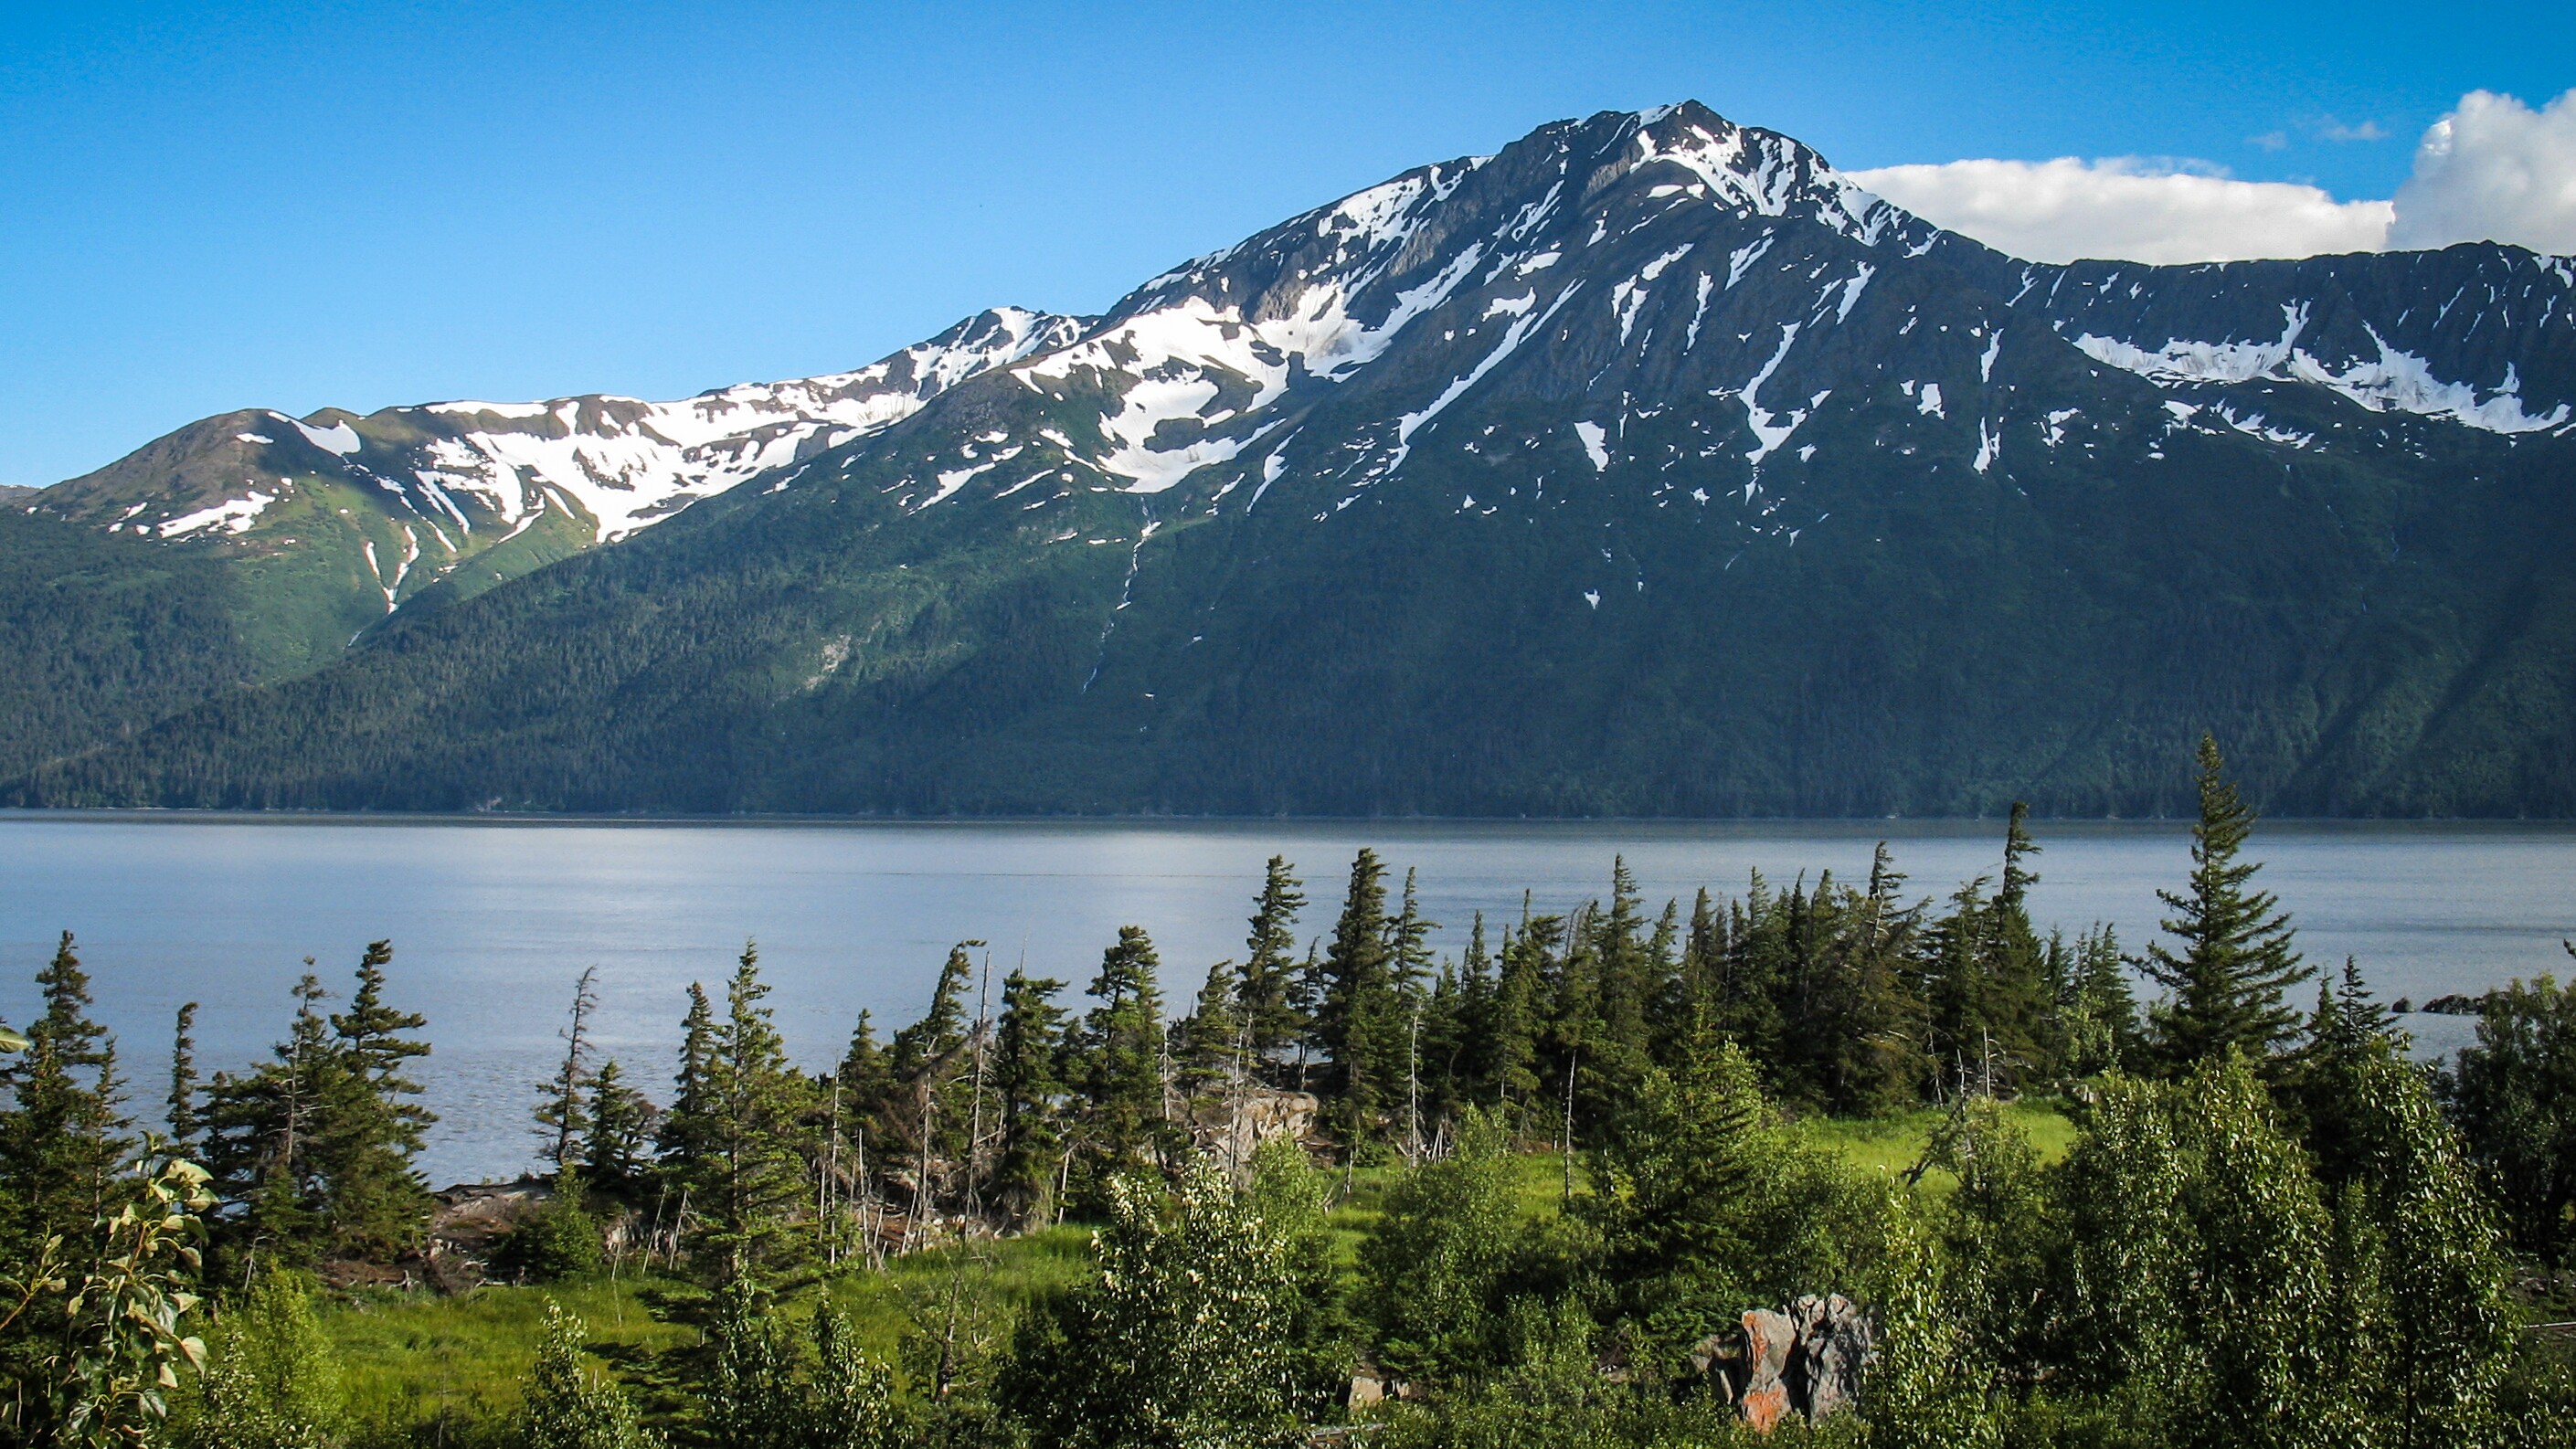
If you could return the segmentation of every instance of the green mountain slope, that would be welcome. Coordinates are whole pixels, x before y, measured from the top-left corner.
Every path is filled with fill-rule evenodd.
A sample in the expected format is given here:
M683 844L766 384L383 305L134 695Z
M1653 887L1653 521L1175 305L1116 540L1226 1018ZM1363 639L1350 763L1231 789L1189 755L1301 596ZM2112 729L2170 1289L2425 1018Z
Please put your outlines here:
M2189 742L2210 727L2273 810L2351 814L2576 815L2575 264L2500 247L2183 268L2020 264L1861 194L1798 143L1687 107L1548 126L1494 156L1423 167L1153 279L1070 342L957 383L883 431L807 453L647 531L465 599L427 591L312 678L211 700L120 746L40 767L10 788L27 803L678 811L1867 815L1987 812L2017 798L2068 815L2182 810Z
M0 538L0 573L26 586L122 560L152 577L180 573L206 584L205 603L226 612L229 653L189 644L90 679L90 707L23 719L7 771L96 744L87 720L147 723L203 692L161 690L161 681L213 676L273 683L321 668L400 608L440 608L551 562L646 528L771 467L880 430L959 380L1074 336L1079 320L996 308L858 371L780 383L744 384L665 404L595 394L535 404L444 403L359 414L328 408L302 419L253 408L197 420L96 471L46 489L0 489L0 506L119 542L85 552L62 541L60 529L16 528ZM48 656L29 634L29 681L84 670L76 658Z
M0 508L0 773L16 774L40 762L120 738L256 675L257 661L236 632L236 586L218 561L192 550L167 549L26 513L22 506Z

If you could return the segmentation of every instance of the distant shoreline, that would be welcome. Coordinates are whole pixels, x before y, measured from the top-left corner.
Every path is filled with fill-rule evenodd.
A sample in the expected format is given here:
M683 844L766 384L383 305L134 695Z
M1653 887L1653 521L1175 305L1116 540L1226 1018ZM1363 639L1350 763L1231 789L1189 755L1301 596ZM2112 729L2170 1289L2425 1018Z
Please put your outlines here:
M2003 816L1837 817L1180 815L1167 814L922 815L745 813L713 814L504 811L436 812L84 807L50 808L0 807L0 822L68 823L95 822L196 824L739 827L1178 828L1366 827L1387 829L1485 827L1518 829L1794 832L1856 836L1891 827L1914 833L1983 833L2000 824ZM2576 834L2576 818L2263 816L2257 829L2323 833L2355 831ZM2058 817L2033 814L2030 819L2058 829L2112 833L2182 831L2191 823L2185 817Z

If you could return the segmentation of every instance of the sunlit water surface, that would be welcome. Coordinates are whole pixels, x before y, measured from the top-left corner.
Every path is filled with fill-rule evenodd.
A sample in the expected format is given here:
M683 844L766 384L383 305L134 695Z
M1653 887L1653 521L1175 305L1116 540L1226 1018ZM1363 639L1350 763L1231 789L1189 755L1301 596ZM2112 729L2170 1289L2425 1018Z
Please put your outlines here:
M747 938L756 938L778 1021L794 1058L818 1069L836 1060L862 1007L888 1027L917 1016L952 941L987 940L996 981L1016 963L1082 987L1122 922L1146 925L1160 949L1166 1001L1186 1004L1211 961L1242 954L1245 922L1268 855L1288 855L1307 881L1306 935L1328 931L1352 854L1365 844L1418 875L1443 951L1462 949L1473 912L1516 920L1526 887L1544 912L1606 894L1614 857L1623 855L1649 900L1741 891L1753 868L1784 885L1802 872L1865 879L1874 841L1888 838L1914 893L1937 896L1999 868L1999 822L1721 823L640 823L4 815L0 827L0 1015L23 1025L35 1005L32 978L63 929L74 931L139 1105L160 1102L175 1007L196 999L201 1069L243 1066L281 1036L305 956L342 992L366 941L391 938L395 1004L427 1012L436 1050L418 1069L439 1118L423 1168L437 1182L512 1173L530 1160L532 1085L548 1073L573 978L599 967L598 1043L650 1089L665 1089L688 982L721 983ZM2424 999L2573 967L2558 943L2576 932L2576 830L2546 826L2265 823L2251 852L2269 863L2259 878L2296 915L2301 950L2323 964L2354 955L2382 998ZM2043 823L2034 915L2071 933L2107 920L2134 951L2155 935L2158 887L2176 888L2186 871L2187 832L2173 823ZM2468 1019L2412 1016L2421 1051L2450 1051L2471 1037Z

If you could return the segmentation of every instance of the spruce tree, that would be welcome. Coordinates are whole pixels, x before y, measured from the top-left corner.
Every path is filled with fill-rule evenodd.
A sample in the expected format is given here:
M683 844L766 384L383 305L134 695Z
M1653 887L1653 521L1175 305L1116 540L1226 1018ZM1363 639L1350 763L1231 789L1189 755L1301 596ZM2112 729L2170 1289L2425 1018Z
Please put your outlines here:
M1746 896L1730 904L1725 951L1716 981L1717 1008L1713 1018L1718 1033L1736 1042L1760 1071L1771 1072L1780 1058L1785 1026L1782 1002L1789 980L1788 914L1759 869L1750 872Z
M1331 1100L1329 1114L1342 1135L1345 1155L1356 1152L1363 1137L1376 1128L1401 1065L1400 1059L1389 1061L1386 1049L1391 1032L1401 1040L1388 930L1384 866L1372 850L1362 848L1354 860L1345 902L1323 961L1322 988L1315 1015L1315 1035L1324 1063L1323 1094Z
M1644 920L1637 886L1622 857L1615 857L1610 909L1593 913L1591 949L1596 963L1599 994L1594 1036L1597 1046L1592 1065L1605 1100L1626 1096L1653 1060L1648 1016L1659 985L1654 948L1642 936Z
M1407 869L1398 911L1386 922L1387 998L1383 1009L1371 1014L1375 1030L1366 1053L1379 1064L1376 1076L1385 1083L1385 1105L1390 1121L1400 1121L1400 1139L1409 1158L1419 1153L1424 1140L1421 1038L1425 1015L1431 1007L1426 991L1433 973L1433 956L1427 940L1438 924L1423 917L1419 905L1415 870Z
M2300 1017L2284 1000L2287 989L2313 975L2292 948L2293 928L2272 894L2249 888L2260 863L2238 860L2256 817L2227 778L2215 738L2204 734L2198 752L2199 819L2193 830L2192 874L2185 892L2159 891L2159 898L2177 914L2160 925L2181 942L2179 951L2154 942L2140 966L2170 994L2154 1012L2155 1047L2166 1069L2177 1074L2235 1051L2258 1058L2271 1056L2295 1033Z
M1166 1144L1160 998L1155 974L1159 963L1151 939L1141 926L1121 926L1118 942L1105 951L1100 971L1088 988L1096 1003L1085 1019L1077 1041L1078 1086L1082 1101L1081 1138L1094 1185L1142 1158L1158 1157Z
M1270 857L1247 939L1247 953L1237 990L1249 1050L1256 1062L1268 1063L1296 1041L1302 1028L1293 958L1296 917L1307 902L1292 866L1283 856Z
M170 1087L164 1104L172 1151L186 1157L195 1155L202 1126L198 1096L199 1086L193 1026L199 1003L192 1001L181 1004L176 1013Z
M322 1213L336 1251L380 1261L409 1246L425 1226L434 1203L413 1165L436 1115L417 1103L423 1087L402 1073L406 1063L431 1053L430 1043L406 1036L427 1024L424 1014L394 1010L384 1002L385 968L393 957L389 941L376 941L365 949L347 1011L328 1017L335 1040L321 1075L314 1144L316 1167L323 1181Z
M2064 1070L2071 1076L2086 1077L2132 1068L2143 1055L2143 1039L2126 965L2112 926L2098 925L2077 940L2068 977L2069 1000L2061 1013L2066 1022Z
M631 1193L641 1185L651 1165L651 1147L657 1111L643 1093L626 1083L620 1064L611 1057L602 1062L591 1078L586 1136L579 1152L584 1176L600 1188L613 1193Z
M534 1115L542 1159L558 1174L582 1164L581 1148L586 1138L590 1112L585 1100L591 1081L589 1022L598 1005L595 989L597 966L589 966L577 977L565 1027L558 1032L566 1047L560 1065L549 1079L537 1084L540 1100Z
M871 1012L863 1009L857 1018L849 1045L835 1073L842 1090L845 1109L855 1119L872 1118L874 1110L891 1094L894 1077L884 1049L876 1039Z
M1507 1119L1518 1132L1531 1132L1544 1104L1540 1054L1542 993L1549 955L1562 922L1555 916L1529 917L1525 900L1523 922L1508 931L1500 953L1491 1028L1491 1088L1497 1108L1509 1108Z
M219 1235L228 1248L260 1263L309 1264L324 1247L322 1132L326 1101L346 1094L335 1079L344 1071L321 1004L329 995L309 969L291 991L297 1006L286 1040L273 1046L271 1059L243 1077L217 1072L207 1094L204 1155L219 1195L239 1209L223 1220Z
M87 1241L107 1201L116 1170L130 1150L112 1039L88 1014L92 1004L88 979L67 930L49 963L36 976L46 1007L26 1032L28 1047L0 1063L0 1188L14 1262L33 1262L32 1247L57 1234L74 1243Z
M1238 968L1230 960L1212 964L1189 1015L1171 1024L1168 1049L1174 1068L1175 1084L1183 1102L1194 1102L1227 1088L1246 1026L1239 1001L1240 979Z
M1459 965L1455 1002L1447 1017L1442 1048L1444 1052L1444 1109L1451 1110L1469 1103L1493 1104L1499 993L1496 964L1489 946L1483 913L1479 910L1472 918L1468 947Z
M1023 1223L1039 1217L1056 1185L1062 1145L1056 1105L1065 1092L1062 1060L1065 1011L1054 1002L1065 983L1015 970L1005 979L1002 1010L997 1022L992 1068L994 1093L999 1106L999 1146L995 1170L996 1203L1006 1215Z
M671 1107L661 1120L658 1142L663 1163L680 1185L693 1181L710 1149L714 1104L709 1067L714 1050L715 1026L710 997L701 983L692 982L687 989L688 1007L685 1012Z
M26 1048L0 1059L0 1281L0 1428L45 1433L49 1418L68 1411L48 1390L62 1379L47 1360L78 1344L65 1336L65 1326L77 1321L83 1273L60 1268L92 1262L115 1247L99 1221L115 1187L116 1171L128 1154L112 1040L89 1018L89 981L66 931L50 963L37 974L46 1007L26 1031ZM37 1270L54 1238L53 1278Z
M1897 898L1906 881L1883 840L1875 849L1870 879L1855 925L1857 1010L1837 1059L1835 1105L1843 1113L1870 1114L1904 1108L1918 1099L1929 1063L1922 1048L1927 1013L1913 966L1921 934L1924 905L1903 906Z
M894 1098L880 1111L886 1154L910 1157L925 1205L936 1196L938 1163L964 1161L969 1154L968 1133L974 1108L969 1056L972 1043L963 1001L975 969L969 949L983 943L968 941L951 947L924 1017L894 1034L887 1056L887 1066L894 1083Z
M2060 1051L2054 1039L2053 1001L2047 983L2047 953L2030 920L2027 902L2030 889L2040 881L2029 860L2042 851L2027 830L2028 805L2015 800L2009 811L2002 875L1986 919L1989 932L1985 953L1984 1025L2021 1080L2046 1081L2056 1076Z
M1569 1184L1574 1148L1586 1139L1577 1129L1578 1121L1587 1129L1605 1122L1607 1102L1597 1088L1601 1052L1599 1020L1599 961L1593 950L1592 910L1580 909L1563 925L1561 951L1542 958L1547 996L1543 1009L1541 1049L1550 1132L1566 1155Z
M804 1239L786 1232L789 1218L806 1195L798 1126L804 1103L801 1081L788 1066L771 1010L761 1003L770 989L759 978L756 944L747 942L726 991L727 1009L710 1031L704 1068L708 1118L703 1149L688 1181L698 1218L691 1249L706 1254L705 1270L719 1282L736 1283L788 1260Z

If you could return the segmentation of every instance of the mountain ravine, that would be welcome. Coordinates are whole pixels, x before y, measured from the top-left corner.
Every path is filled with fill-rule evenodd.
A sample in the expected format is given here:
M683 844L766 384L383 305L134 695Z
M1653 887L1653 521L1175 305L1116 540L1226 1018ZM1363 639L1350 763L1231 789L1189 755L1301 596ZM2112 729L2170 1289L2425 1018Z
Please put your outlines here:
M1548 125L1493 155L1424 166L1151 279L1096 320L988 313L994 343L883 411L805 396L715 444L595 398L538 408L212 419L32 504L93 530L150 523L154 550L221 527L253 539L282 506L229 488L223 430L311 498L298 539L345 488L379 594L373 624L312 673L214 694L143 729L65 738L9 790L20 803L620 811L1806 814L2153 813L2186 807L2188 744L2212 728L2269 809L2322 814L2576 814L2576 262L2500 246L2187 267L2023 264L1868 196L1798 142L1687 105ZM605 440L554 466L440 428L641 437L700 459L612 499ZM441 583L416 591L383 575L389 549L456 517ZM572 543L484 565L560 517ZM480 487L456 483L465 449L491 462Z

